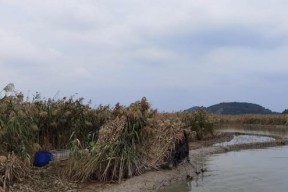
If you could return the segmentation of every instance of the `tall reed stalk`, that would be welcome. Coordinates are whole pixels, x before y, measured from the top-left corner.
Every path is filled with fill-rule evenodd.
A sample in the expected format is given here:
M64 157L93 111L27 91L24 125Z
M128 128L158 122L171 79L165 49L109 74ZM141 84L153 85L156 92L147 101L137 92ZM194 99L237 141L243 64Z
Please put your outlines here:
M145 98L142 98L142 100L134 103L126 108L119 105L116 105L113 113L116 119L114 119L101 128L98 141L93 147L91 156L88 158L85 156L72 158L67 168L67 175L73 179L83 181L92 178L100 180L116 180L120 181L125 178L140 174L143 170L143 166L141 163L138 149L145 139L146 134L144 128L146 125L147 119L151 112L149 105ZM81 161L82 168L80 169L78 162ZM74 159L79 158L78 161Z

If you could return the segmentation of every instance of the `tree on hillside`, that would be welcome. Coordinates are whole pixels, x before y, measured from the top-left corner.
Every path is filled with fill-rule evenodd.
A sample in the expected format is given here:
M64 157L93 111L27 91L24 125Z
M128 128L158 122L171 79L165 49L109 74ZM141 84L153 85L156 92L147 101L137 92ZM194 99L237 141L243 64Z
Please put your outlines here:
M214 105L211 106L207 108L207 111L212 113L221 114L234 114L232 115L241 114L270 114L274 113L272 111L261 106L256 104L251 103L239 102L230 102L226 103L221 103Z
M288 109L286 109L281 113L284 114L288 114Z

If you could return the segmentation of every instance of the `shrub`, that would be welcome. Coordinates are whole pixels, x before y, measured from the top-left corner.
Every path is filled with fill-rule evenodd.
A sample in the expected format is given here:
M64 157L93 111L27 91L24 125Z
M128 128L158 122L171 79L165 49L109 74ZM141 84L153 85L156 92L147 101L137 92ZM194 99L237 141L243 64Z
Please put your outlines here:
M213 122L211 120L209 116L208 112L206 112L204 108L201 108L194 112L184 112L184 115L183 120L187 128L188 127L189 127L191 131L195 131L197 139L199 140L203 139L204 135L208 133L213 134L214 130Z

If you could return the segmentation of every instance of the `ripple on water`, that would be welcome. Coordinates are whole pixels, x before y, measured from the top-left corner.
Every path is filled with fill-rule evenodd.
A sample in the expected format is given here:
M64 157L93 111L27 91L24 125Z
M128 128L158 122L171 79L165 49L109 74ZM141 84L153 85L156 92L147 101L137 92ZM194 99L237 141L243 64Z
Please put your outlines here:
M213 145L216 146L226 146L238 144L254 143L265 142L274 141L275 139L271 137L265 136L249 135L234 135L232 140L227 142L219 143Z

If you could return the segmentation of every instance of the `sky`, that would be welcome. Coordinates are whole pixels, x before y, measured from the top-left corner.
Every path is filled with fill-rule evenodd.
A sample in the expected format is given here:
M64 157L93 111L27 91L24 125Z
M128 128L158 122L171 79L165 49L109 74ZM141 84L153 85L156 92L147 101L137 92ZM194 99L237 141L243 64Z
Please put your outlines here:
M183 110L195 106L208 106L222 102L249 102L259 104L279 113L288 108L288 10L288 0L282 0L141 0L21 0L0 0L0 90L10 83L15 83L15 90L23 92L25 96L30 96L37 92L44 98L61 98L65 96L84 97L87 103L90 99L95 106L101 104L114 106L117 102L127 105L145 96L154 108L168 112Z

